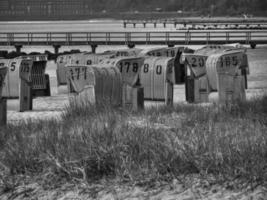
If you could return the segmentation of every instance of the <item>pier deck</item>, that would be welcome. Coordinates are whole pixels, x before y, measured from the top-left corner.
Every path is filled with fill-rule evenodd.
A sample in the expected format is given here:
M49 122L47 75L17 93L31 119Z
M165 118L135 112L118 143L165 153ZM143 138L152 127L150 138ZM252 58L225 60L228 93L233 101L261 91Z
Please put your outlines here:
M50 45L114 45L127 45L131 44L150 45L187 45L210 44L240 43L243 44L267 44L267 30L262 30L252 31L254 30L244 31L233 30L229 31L224 30L210 31L194 31L179 31L157 32L22 32L4 33L0 33L0 46L9 46L30 45L34 46L43 45L41 46Z

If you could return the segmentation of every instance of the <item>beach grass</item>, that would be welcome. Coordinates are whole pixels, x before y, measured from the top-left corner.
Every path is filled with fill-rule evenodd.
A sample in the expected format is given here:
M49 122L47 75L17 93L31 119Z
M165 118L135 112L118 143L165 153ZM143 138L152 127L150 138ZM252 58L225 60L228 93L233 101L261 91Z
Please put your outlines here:
M215 105L201 105L177 104L172 107L152 107L140 112L134 112L120 108L115 108L105 105L96 106L85 103L81 105L73 102L66 108L61 120L40 121L31 121L8 125L0 129L0 176L11 176L23 174L52 174L57 177L69 180L80 180L88 182L108 177L130 182L141 182L145 180L171 180L176 177L191 174L201 174L204 178L212 174L218 182L238 179L248 182L256 182L261 183L267 181L267 94L260 98L255 98L249 101L221 106Z

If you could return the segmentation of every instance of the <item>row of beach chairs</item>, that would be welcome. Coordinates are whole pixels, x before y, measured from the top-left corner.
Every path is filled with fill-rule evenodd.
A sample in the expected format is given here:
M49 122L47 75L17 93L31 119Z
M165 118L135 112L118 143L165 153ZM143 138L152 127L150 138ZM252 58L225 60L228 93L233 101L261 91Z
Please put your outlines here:
M58 56L57 61L57 74L58 88L65 87L68 94L77 99L78 102L88 101L92 103L100 103L104 102L116 106L128 106L136 110L144 107L144 100L157 101L164 101L166 105L173 105L174 85L185 82L185 92L186 100L190 103L211 102L215 101L220 103L224 103L236 101L242 101L246 100L247 76L249 73L249 69L246 49L238 45L208 45L195 51L181 47L156 48L144 50L135 48L131 49L108 51L100 54L84 53L78 53ZM13 59L0 59L0 121L6 121L6 98L19 98L20 102L19 111L23 111L32 110L32 101L35 96L50 96L49 76L45 72L46 65L48 60L46 55L34 55L30 56L23 56Z
M245 90L247 86L247 75L249 71L246 49L241 46L236 45L208 45L195 51L179 47L155 48L146 50L134 49L130 49L105 52L101 54L82 53L76 54L58 56L57 65L58 86L66 85L68 93L78 94L87 89L94 90L91 95L94 103L100 102L100 99L111 100L117 99L116 105L126 104L138 105L137 102L142 102L142 100L163 101L168 105L173 103L173 89L174 84L185 82L186 100L191 103L206 102L214 101L223 102L239 100L245 100ZM120 97L115 97L114 93L120 95ZM139 93L141 97L135 96ZM117 80L121 80L119 85ZM143 107L143 102L139 105ZM90 76L91 80L87 80ZM137 91L144 90L141 92Z

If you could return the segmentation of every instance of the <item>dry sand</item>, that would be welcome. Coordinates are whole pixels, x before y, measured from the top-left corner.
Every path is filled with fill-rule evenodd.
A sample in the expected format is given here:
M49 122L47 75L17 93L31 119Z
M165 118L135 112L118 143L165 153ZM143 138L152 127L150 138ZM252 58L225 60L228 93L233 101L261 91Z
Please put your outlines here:
M183 177L183 183L174 178L172 182L165 183L163 182L154 182L151 184L148 183L143 185L133 184L133 185L118 183L120 182L102 180L96 183L66 183L61 182L56 185L54 183L50 185L43 185L43 181L39 180L31 181L26 179L30 179L24 176L24 184L20 184L14 188L14 190L4 193L0 193L0 200L23 200L35 199L42 200L88 200L92 199L105 200L170 200L227 200L267 200L267 189L261 186L243 186L243 189L235 189L235 183L227 183L223 185L211 184L206 180L200 178L196 175L192 175L189 177Z

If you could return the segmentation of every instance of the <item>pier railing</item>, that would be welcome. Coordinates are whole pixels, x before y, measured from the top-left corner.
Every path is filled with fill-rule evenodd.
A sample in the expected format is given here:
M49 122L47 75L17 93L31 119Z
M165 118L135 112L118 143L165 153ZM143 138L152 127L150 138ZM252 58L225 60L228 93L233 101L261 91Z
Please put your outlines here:
M252 44L250 43L261 44L267 44L267 30L262 30L252 31L254 30L242 31L235 30L227 31L223 30L205 31L195 31L189 30L191 31L147 32L26 32L0 33L0 46L13 45L90 45L94 44L101 45L146 44L158 44L156 45L165 44L205 44L210 43L214 44L233 43Z

